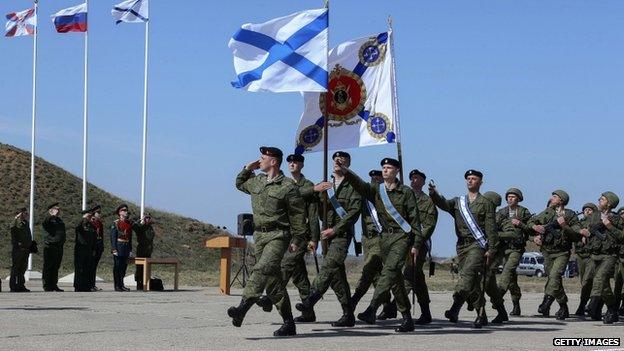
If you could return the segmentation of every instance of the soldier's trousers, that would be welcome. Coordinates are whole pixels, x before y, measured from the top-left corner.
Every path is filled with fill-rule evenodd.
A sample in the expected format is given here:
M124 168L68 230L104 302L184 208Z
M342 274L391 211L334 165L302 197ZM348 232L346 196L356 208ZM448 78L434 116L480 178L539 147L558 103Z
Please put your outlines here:
M411 306L404 284L402 270L406 260L406 256L410 250L413 240L407 235L403 233L387 233L383 232L380 237L380 241L381 255L383 259L383 267L375 288L375 290L370 305L375 311L383 302L390 300L390 291L396 284L396 288L393 291L397 304L398 310L403 313L409 312Z
M505 292L509 291L512 301L516 302L520 301L522 295L521 290L518 284L518 279L516 270L522 257L523 251L507 251L505 256L505 260L502 272L499 277L498 284L499 289Z
M287 317L292 316L291 306L285 283L283 282L280 264L289 245L291 236L288 232L280 230L266 232L255 232L254 237L256 262L251 271L251 274L242 294L242 299L256 301L266 289L266 294L275 306L282 317Z
M96 283L97 269L101 258L103 253L104 247L103 241L97 241L96 244L95 254L91 265L90 282L91 287L95 287Z
M578 257L577 261L579 268L579 277L581 281L581 285L580 298L582 300L589 299L592 288L592 278L594 273L594 269L590 269L590 256L582 257L577 255Z
M485 281L485 293L490 297L490 301L494 308L503 304L503 296L499 291L497 282L496 277L497 270L504 257L500 256L492 259L491 263L487 267ZM480 299L480 294L479 296L480 289L472 292L474 293L469 300L472 301L476 299ZM483 306L485 301L483 301L478 305Z
M76 248L74 252L74 281L73 285L76 291L90 291L92 287L90 284L90 275L91 271L92 259L93 255L91 250L87 248ZM123 280L123 274L121 279ZM116 283L115 285L119 287ZM127 257L126 260L127 263Z
M610 282L615 272L615 268L618 258L614 256L601 255L597 256L592 255L591 260L591 265L595 272L592 281L592 287L590 295L592 297L601 297L605 304L610 307L616 304L616 300L610 285Z
M123 280L125 276L127 270L128 262L128 256L117 256L113 255L114 265L113 264L114 286L116 288L121 288L125 286Z
M303 245L295 252L286 252L281 262L281 266L282 280L284 284L288 284L288 282L292 277L292 282L298 290L302 301L309 296L311 288L305 261L305 255L307 251L307 245Z
M330 240L328 250L324 258L323 264L318 275L316 276L312 285L312 289L318 293L323 294L331 287L344 310L349 307L349 300L351 296L346 274L345 261L351 239L350 237L344 238L338 238L336 237Z
M559 304L563 304L567 303L568 299L563 286L562 276L564 273L570 257L570 252L555 253L554 254L543 252L543 254L545 261L545 268L548 275L544 293L546 295L553 296Z
M624 259L620 258L617 264L615 273L614 286L614 294L617 302L621 303L624 299L623 291L624 279Z
M368 291L371 285L375 286L383 267L383 262L381 252L380 239L379 234L370 238L363 237L363 243L364 255L365 257L363 266L361 276L356 286L355 291L356 294L363 295Z
M426 261L427 250L425 245L422 245L419 252L414 266L411 256L408 251L407 259L403 273L403 280L406 292L409 295L413 288L419 304L430 304L430 299L428 289L426 284L425 275L423 269L424 264ZM397 299L397 308L400 310L405 310L407 306L399 306L400 303ZM395 285L392 290L394 296L396 297L398 287Z
M50 290L56 288L58 283L58 272L60 268L62 260L63 254L63 244L57 243L47 244L43 247L43 261L42 278L43 286L44 290Z
M25 286L25 279L24 275L27 269L28 265L28 260L29 252L25 250L13 249L12 252L12 262L10 278L10 290L16 291Z
M479 247L477 243L472 243L468 245L457 245L457 261L459 269L459 278L455 287L454 294L472 304L477 312L483 305L483 301L480 299L482 287L481 288L485 264L485 257L484 259L485 250Z

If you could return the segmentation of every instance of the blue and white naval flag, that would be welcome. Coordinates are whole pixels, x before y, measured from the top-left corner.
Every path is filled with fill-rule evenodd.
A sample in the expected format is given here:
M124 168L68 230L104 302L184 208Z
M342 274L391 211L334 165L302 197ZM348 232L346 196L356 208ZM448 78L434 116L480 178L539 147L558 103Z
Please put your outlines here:
M328 9L316 9L299 12L263 23L257 24L245 23L233 36L228 45L233 53L235 70L238 77L231 83L235 88L244 89L254 92L262 91L279 92L324 92L327 86L328 14Z
M116 24L123 22L147 22L149 15L149 5L148 0L128 0L114 6L114 7L111 11L112 16L116 20Z
M332 150L384 144L396 142L398 134L397 115L395 111L395 84L390 35L391 31L376 35L353 40L341 44L331 50L328 59L330 72L327 93L304 93L305 108L297 131L295 143L295 153L323 151L323 133L324 119L328 117L328 148Z

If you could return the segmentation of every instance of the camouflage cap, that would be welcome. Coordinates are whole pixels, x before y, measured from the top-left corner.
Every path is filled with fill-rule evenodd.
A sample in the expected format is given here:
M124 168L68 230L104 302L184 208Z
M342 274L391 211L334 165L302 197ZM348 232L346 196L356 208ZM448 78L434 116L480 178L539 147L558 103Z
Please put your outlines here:
M502 201L502 200L501 196L497 193L492 191L488 191L483 194L483 196L493 203L496 207L499 207L501 205Z
M522 202L523 200L523 194L521 190L517 188L509 188L505 194L505 199L510 194L516 195L517 196L519 201L517 202Z
M556 190L552 192L552 195L557 195L562 201L564 206L568 204L569 200L569 195L563 190Z
M583 211L587 208L593 209L592 210L597 212L598 210L597 206L593 203L587 203L583 205L582 209Z
M617 207L619 203L619 197L614 193L610 191L606 191L601 194L603 196L608 200L610 208L612 208L612 209Z

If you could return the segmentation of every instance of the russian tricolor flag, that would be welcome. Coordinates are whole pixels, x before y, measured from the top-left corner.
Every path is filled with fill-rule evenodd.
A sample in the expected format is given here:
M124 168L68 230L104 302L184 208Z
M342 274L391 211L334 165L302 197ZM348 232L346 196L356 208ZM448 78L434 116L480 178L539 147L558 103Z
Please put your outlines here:
M69 8L64 9L51 16L54 24L58 33L77 32L87 32L87 3L82 4Z

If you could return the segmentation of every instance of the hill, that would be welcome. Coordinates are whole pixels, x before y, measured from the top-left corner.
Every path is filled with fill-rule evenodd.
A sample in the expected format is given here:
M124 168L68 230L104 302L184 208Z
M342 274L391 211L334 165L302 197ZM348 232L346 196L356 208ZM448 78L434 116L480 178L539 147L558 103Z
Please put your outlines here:
M205 285L208 280L212 281L218 266L218 251L205 249L202 242L207 238L223 232L218 228L194 219L154 209L147 208L156 222L154 227L156 232L154 257L176 257L181 260L183 272L189 273L181 276L182 284ZM61 217L67 225L67 240L60 276L73 272L74 229L81 219L82 179L42 159L37 157L35 163L35 183L34 237L37 242L41 244L42 230L41 224L47 213L47 205L53 202L60 202ZM30 184L30 153L9 145L0 143L0 273L4 278L8 275L11 264L11 242L9 229L16 209L23 206L28 207ZM102 205L103 220L107 229L116 217L112 213L120 203L128 203L132 217L141 213L136 205L107 192L89 183L88 192L89 206L96 204ZM112 262L108 237L105 237L105 248L98 274L106 279L112 277ZM42 251L33 257L34 270L42 271Z

